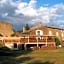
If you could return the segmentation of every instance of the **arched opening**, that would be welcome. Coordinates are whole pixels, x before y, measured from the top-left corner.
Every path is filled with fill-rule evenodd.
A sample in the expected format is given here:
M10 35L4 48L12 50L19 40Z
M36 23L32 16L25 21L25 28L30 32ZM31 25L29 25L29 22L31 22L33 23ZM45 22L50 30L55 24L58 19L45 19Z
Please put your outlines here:
M42 36L43 35L43 31L41 30L36 30L36 35L38 36Z

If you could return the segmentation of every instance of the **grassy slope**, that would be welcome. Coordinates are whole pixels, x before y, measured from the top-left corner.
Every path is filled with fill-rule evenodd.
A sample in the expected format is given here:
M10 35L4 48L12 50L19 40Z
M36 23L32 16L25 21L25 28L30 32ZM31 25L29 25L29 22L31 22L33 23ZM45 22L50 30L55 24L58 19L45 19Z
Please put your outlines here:
M51 50L37 50L28 52L26 51L18 51L20 52L16 51L13 53L16 55L10 56L0 56L0 64L64 64L64 48L59 48L61 49Z

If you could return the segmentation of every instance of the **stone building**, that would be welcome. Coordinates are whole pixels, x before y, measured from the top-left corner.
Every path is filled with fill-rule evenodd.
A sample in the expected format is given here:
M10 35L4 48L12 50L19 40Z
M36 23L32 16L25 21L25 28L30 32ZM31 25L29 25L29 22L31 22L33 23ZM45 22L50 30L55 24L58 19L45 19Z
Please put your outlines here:
M38 25L37 25L31 28L29 31L30 34L28 35L31 35L42 36L46 35L51 36L55 35L54 36L58 37L61 42L61 45L63 40L64 40L64 30L59 28L54 27L50 27L44 26L40 24Z
M30 34L28 35L38 35L36 36L41 35L39 36L48 35L50 36L53 35L57 36L61 39L63 39L64 35L64 30L62 29L57 28L53 27L50 27L44 26L40 24L39 25L32 27L29 31Z
M13 35L13 31L12 24L8 23L4 21L0 21L0 36L7 36L5 37L10 36L11 36L12 33Z
M61 42L61 45L63 45L63 42L62 42L64 38L64 30L62 29L57 28L53 27L50 27L44 26L40 24L35 26L31 28L29 29L31 30L25 31L25 29L22 35L21 33L21 36L16 37L18 36L10 37L0 37L0 42L6 44L4 45L12 49L26 49L24 50L29 49L49 49L47 48L51 49L55 49L56 47L55 37L58 37ZM5 26L5 23L5 22L3 22L2 26L4 26L1 30L1 31L0 31L2 35L6 36L10 36L12 34L13 30L12 31L12 26L7 23L6 24ZM7 27L7 28L6 29L6 27ZM10 27L11 27L11 28L10 29ZM2 30L2 29L3 29L4 30ZM25 32L25 33L24 34L24 32ZM26 36L26 34L27 34L27 35Z

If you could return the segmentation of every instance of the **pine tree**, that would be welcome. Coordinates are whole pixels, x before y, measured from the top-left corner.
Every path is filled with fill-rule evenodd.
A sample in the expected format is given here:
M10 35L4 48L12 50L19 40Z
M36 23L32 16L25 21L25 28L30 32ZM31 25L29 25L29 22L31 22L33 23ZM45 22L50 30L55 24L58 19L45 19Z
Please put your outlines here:
M30 28L28 24L26 24L25 27L26 30L29 30Z

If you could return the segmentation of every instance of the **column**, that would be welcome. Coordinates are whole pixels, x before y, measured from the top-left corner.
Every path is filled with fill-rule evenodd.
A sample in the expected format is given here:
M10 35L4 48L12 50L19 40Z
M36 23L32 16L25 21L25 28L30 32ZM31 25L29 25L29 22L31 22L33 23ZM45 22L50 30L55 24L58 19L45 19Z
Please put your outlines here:
M56 46L55 41L55 37L53 37L54 46Z
M27 44L25 42L24 46L24 50L27 50Z
M37 39L37 49L39 47L38 42L38 36Z
M46 47L47 45L47 36L46 38Z
M28 37L28 44L29 42L29 35Z

